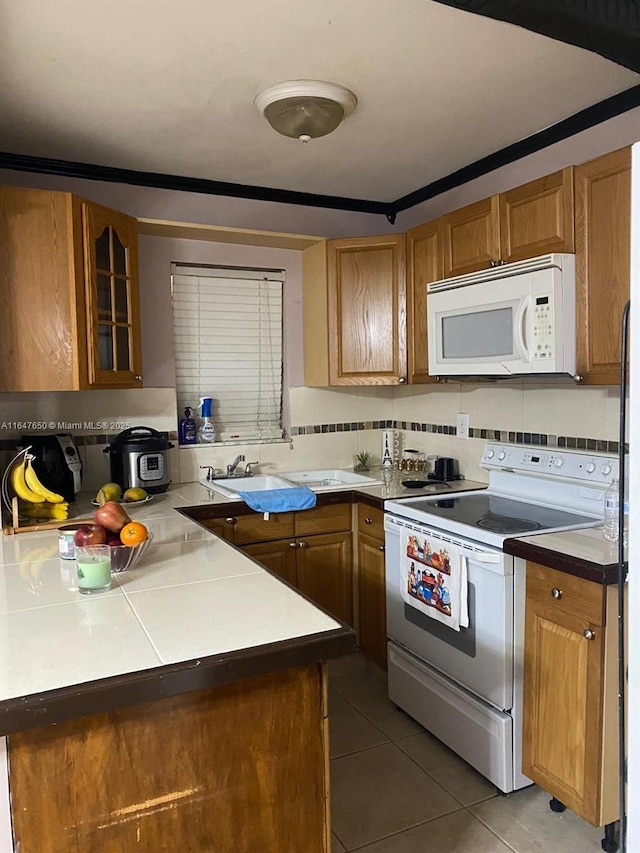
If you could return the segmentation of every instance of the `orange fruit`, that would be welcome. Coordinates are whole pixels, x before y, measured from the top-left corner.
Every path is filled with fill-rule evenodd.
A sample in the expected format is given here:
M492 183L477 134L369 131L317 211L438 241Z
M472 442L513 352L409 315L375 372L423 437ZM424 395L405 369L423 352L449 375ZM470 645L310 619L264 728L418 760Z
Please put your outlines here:
M124 526L120 532L120 539L123 544L130 547L137 545L144 541L148 538L148 531L143 523L132 521L124 525Z

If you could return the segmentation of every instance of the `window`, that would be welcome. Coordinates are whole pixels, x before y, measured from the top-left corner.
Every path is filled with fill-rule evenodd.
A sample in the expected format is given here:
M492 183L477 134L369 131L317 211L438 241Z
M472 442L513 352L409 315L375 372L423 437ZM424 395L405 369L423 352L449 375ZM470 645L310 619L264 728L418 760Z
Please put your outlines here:
M189 405L199 415L199 398L212 397L217 441L236 440L244 441L281 439L284 435L282 413L282 312L284 271L252 270L215 267L196 267L174 264L172 268L172 286L177 398L179 414Z

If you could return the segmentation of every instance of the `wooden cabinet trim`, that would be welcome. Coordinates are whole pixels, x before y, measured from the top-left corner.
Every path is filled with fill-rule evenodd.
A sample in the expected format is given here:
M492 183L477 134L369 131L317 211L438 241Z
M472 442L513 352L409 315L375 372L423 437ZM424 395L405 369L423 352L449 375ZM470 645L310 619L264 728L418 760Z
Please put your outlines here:
M406 236L407 319L407 377L410 384L437 382L437 377L428 375L427 283L442 279L444 275L443 253L441 245L441 224L438 219L410 230Z

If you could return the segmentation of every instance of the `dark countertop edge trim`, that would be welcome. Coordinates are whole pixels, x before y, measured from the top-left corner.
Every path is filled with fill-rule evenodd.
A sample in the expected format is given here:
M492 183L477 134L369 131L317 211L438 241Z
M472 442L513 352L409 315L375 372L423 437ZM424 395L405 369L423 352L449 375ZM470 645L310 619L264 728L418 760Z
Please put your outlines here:
M522 542L516 538L504 540L503 549L505 553L544 565L557 570L603 585L616 584L618 580L618 563L601 565L582 558L529 543Z
M356 651L355 632L346 626L333 630L203 658L173 664L6 700L0 703L0 736L144 704L179 695L220 686L286 669L314 664Z

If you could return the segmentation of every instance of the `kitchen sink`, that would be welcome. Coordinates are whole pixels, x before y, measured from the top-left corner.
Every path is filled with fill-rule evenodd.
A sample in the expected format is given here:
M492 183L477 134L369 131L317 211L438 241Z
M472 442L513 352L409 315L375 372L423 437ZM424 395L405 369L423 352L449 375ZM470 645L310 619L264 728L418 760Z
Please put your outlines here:
M298 485L305 485L316 492L344 489L360 486L368 486L379 485L382 481L372 476L341 469L318 469L316 470L285 472L282 476Z
M371 476L341 469L316 469L291 472L284 472L278 475L256 475L249 477L225 478L209 481L203 479L199 481L209 489L231 499L238 499L238 493L245 491L260 491L305 485L313 491L318 492L347 489L359 486L371 486L381 484L381 480Z
M237 498L238 492L247 492L268 490L293 487L296 484L279 476L271 475L256 475L249 477L227 478L219 481L214 480L212 481L201 480L200 482L208 488L218 492L222 495Z

